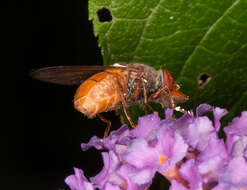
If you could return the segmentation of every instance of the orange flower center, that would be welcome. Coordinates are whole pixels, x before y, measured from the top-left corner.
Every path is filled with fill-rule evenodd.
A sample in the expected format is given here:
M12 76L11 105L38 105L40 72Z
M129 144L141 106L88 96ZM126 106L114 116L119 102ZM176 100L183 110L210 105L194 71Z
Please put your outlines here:
M166 160L167 158L163 156L161 156L160 159L160 163L163 164Z

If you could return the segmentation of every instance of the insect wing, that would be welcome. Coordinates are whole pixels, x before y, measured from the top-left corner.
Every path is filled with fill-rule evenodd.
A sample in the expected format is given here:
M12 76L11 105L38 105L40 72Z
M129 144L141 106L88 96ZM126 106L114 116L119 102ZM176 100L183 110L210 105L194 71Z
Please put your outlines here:
M81 83L83 81L87 79L94 74L103 71L107 69L112 69L117 67L113 66L55 66L53 67L48 67L35 70L30 73L31 77L39 80L42 81L58 84L67 85L77 85Z

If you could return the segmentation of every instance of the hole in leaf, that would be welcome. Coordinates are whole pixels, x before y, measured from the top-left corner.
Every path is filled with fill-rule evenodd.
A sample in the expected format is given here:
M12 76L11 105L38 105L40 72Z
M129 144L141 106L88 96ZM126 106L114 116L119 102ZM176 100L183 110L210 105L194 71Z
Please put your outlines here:
M197 78L197 83L199 88L204 88L207 83L208 85L208 83L211 79L212 78L211 75L210 75L207 73L200 73Z
M104 7L100 9L97 11L97 14L100 22L111 22L112 20L112 15L110 10L108 9L110 8Z

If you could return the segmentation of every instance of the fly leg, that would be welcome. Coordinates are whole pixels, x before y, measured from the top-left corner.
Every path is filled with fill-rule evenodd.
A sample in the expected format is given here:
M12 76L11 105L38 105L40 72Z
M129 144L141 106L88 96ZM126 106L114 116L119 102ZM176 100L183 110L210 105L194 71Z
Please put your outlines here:
M125 114L130 124L133 128L136 128L137 127L132 120L127 111L127 104L124 97L123 92L121 88L120 83L119 84L118 80L117 78L116 83L117 89L119 93L121 100L121 101L123 108Z
M158 91L151 95L150 99L156 99L158 96L162 91L166 91L167 92L167 96L169 99L171 106L172 109L179 112L184 113L186 113L190 115L193 115L193 113L189 111L182 109L179 105L177 108L172 97L170 93L170 91L168 87L166 86L163 87L158 90ZM175 85L177 86L174 88L178 89L180 88L179 85Z
M152 112L157 113L155 110L154 112L154 110L148 103L147 94L145 84L145 82L142 76L141 80L143 85L143 89L144 103L145 107L150 109Z
M103 122L106 123L106 127L104 133L104 137L105 139L108 135L111 127L111 121L107 119L100 114L97 114L98 118Z
M171 106L171 107L173 110L176 106L172 97L170 93L170 91L168 87L167 86L163 86L163 87L158 90L158 91L151 95L150 99L156 99L162 91L165 91L167 94L167 98L168 96Z
M189 111L188 111L184 109L179 106L178 106L173 109L184 114L190 114L188 115L193 116L193 112Z
M150 99L155 99L159 96L161 92L169 88L166 86L164 86L150 96Z
M140 78L140 79L137 84L137 86L136 86L133 94L133 98L137 99L141 88L143 88L143 89L144 105L142 105L142 109L145 110L146 114L147 112L147 108L148 108L152 111L153 111L152 107L146 102L148 102L147 99L147 94L145 84L145 80L142 75L138 75L139 76L136 78Z

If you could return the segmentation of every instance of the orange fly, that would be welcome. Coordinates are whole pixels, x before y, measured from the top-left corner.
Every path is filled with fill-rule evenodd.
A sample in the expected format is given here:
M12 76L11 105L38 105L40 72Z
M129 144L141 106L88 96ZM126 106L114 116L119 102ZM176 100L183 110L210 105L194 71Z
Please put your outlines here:
M178 111L184 112L184 110L176 107L177 103L181 103L186 101L189 99L186 95L179 91L179 85L175 83L171 74L168 70L163 69L157 70L145 64L137 63L132 63L128 64L124 63L116 63L110 66L59 66L43 68L36 70L31 73L32 77L39 80L58 84L69 85L80 85L75 94L74 99L74 108L90 118L97 116L102 120L107 123L107 127L105 131L105 136L107 136L111 125L110 121L101 116L100 113L118 109L123 107L124 112L132 127L136 127L127 111L127 107L136 104L141 104L152 109L148 104L148 102L156 102L161 104L163 108L170 108L175 109Z

